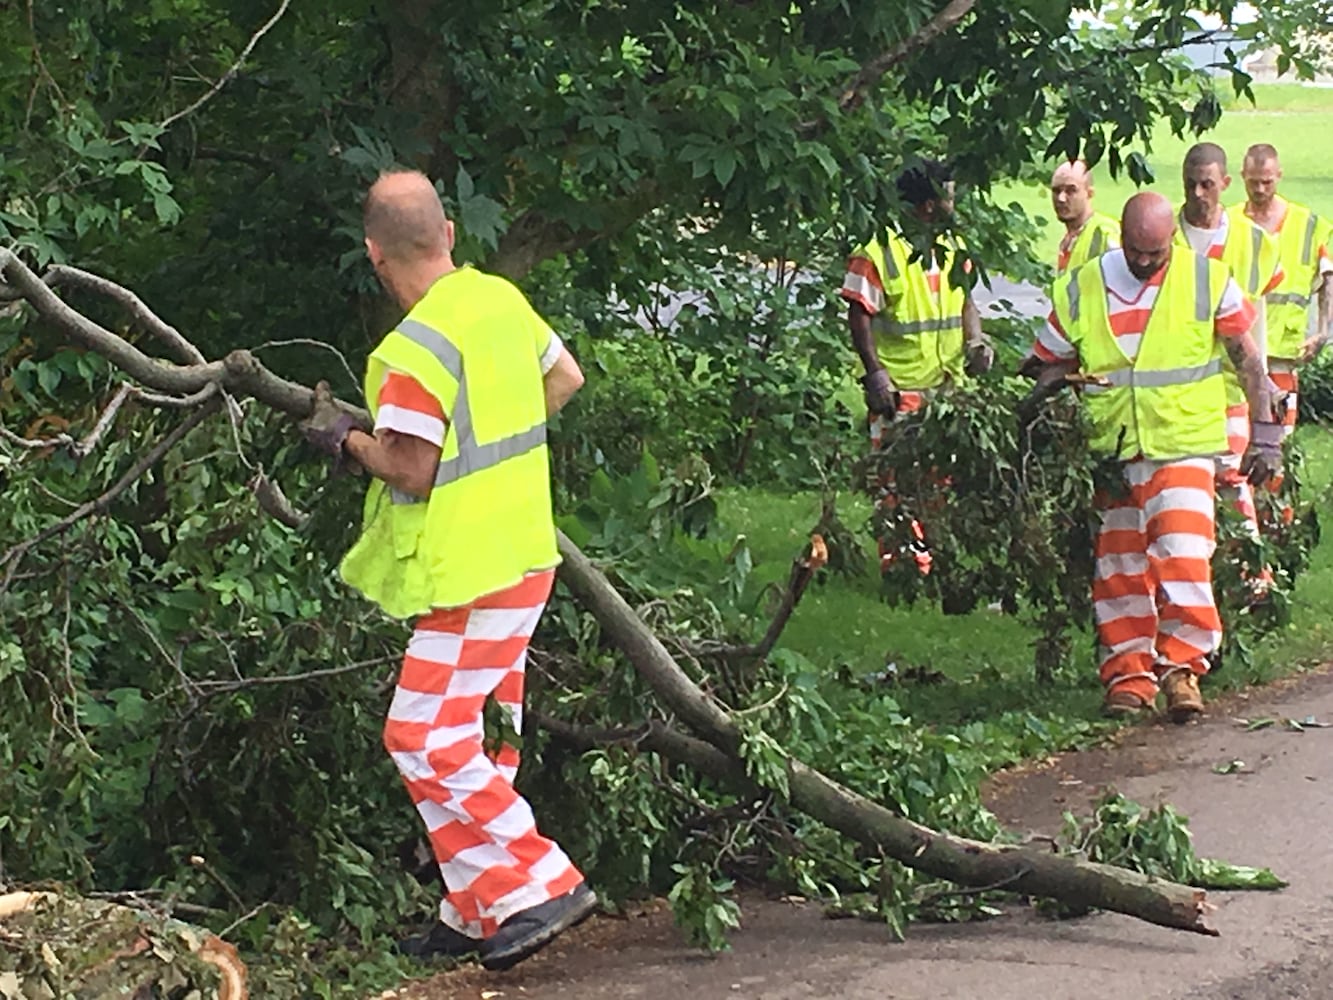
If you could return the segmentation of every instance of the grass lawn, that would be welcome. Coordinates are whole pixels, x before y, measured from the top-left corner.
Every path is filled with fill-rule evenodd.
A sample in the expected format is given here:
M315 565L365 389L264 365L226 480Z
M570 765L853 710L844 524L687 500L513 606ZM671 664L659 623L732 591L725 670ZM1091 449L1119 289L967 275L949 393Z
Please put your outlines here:
M1082 666L1040 689L1033 682L1032 643L1035 633L1018 618L984 610L949 618L929 604L894 608L880 600L876 573L857 578L831 577L809 589L784 632L780 645L797 651L827 672L831 698L854 696L846 678L863 679L893 661L901 670L915 665L939 671L949 679L938 684L900 684L893 693L905 711L923 722L949 726L1016 712L1020 725L1044 725L1059 719L1097 719L1101 694L1091 633L1083 645ZM1212 691L1271 678L1333 658L1333 535L1330 531L1315 551L1311 566L1297 583L1291 624L1258 643L1248 668L1230 665L1209 684ZM759 579L781 583L819 515L820 499L814 494L782 495L759 490L731 489L719 497L723 531L747 535ZM1333 518L1333 433L1319 425L1301 428L1298 439L1306 455L1305 486L1309 497L1320 497L1319 512L1326 524ZM841 496L838 510L849 528L859 528L869 556L874 550L864 523L869 507L861 497Z
M1333 215L1333 190L1328 163L1333 162L1333 88L1304 87L1292 84L1255 85L1256 105L1244 99L1229 101L1219 125L1202 138L1219 144L1227 151L1232 183L1223 198L1225 205L1244 203L1245 194L1239 171L1245 149L1254 142L1268 142L1278 149L1284 176L1278 188L1282 195L1305 204L1323 215ZM1174 137L1164 125L1154 134L1153 149L1146 154L1157 180L1146 188L1159 191L1178 203L1183 199L1180 169L1185 151L1197 140ZM1012 185L996 190L997 202L1016 201L1034 217L1044 222L1051 262L1062 231L1051 209L1048 190L1043 184ZM1126 176L1112 179L1106 167L1096 168L1096 208L1117 218L1124 201L1138 189Z

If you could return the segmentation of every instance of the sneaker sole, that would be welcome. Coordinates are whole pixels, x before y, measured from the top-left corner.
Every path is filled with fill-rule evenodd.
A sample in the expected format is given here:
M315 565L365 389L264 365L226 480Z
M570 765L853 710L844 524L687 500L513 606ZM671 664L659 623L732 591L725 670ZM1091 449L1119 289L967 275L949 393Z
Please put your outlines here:
M589 891L578 906L570 909L558 920L545 926L532 936L519 942L502 952L488 952L483 955L481 964L489 971L504 971L535 954L562 933L587 919L597 907L598 901L595 893Z

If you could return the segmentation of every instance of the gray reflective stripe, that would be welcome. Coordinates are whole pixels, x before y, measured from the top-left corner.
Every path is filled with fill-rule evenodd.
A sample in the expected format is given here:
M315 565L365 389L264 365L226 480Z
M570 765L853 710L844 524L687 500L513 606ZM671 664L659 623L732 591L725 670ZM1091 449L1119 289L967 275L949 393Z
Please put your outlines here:
M546 427L544 421L528 429L487 444L477 444L471 416L467 381L465 376L460 380L458 392L450 419L449 433L456 436L459 454L440 462L435 475L434 486L440 487L544 445L546 438Z
M397 332L413 342L427 349L457 381L462 381L463 371L461 352L442 333L416 320L406 319L397 326Z
M1204 256L1196 254L1195 259L1196 281L1196 299L1195 303L1196 313L1196 319L1201 322L1206 322L1211 318L1213 313L1211 300L1209 259Z
M1093 394L1111 388L1160 388L1193 383L1221 373L1223 364L1220 358L1215 358L1202 365L1179 368L1138 371L1131 368L1124 368L1099 374L1109 382L1110 386L1085 386L1085 392Z
M1101 255L1105 248L1105 238L1104 233L1100 228L1096 228L1093 233L1090 245L1089 252L1089 257L1096 257Z
M1260 260L1260 252L1263 246L1264 232L1258 225L1252 223L1252 246L1251 250L1252 254L1249 287L1252 291L1252 296L1258 296L1262 291L1259 268Z
M1303 307L1309 306L1310 296L1304 295L1297 293L1271 293L1266 297L1266 301L1271 304L1282 305L1297 305Z
M1303 244L1301 258L1302 265L1309 265L1312 261L1313 240L1318 220L1317 216L1312 213L1309 217L1303 239Z
M411 505L426 502L427 498L414 495L391 487L389 491L391 503L395 505Z
M885 230L884 239L881 244L882 254L884 261L886 274L881 277L888 279L897 279L900 273L897 267L894 257L894 247L893 240Z
M397 332L428 350L457 381L458 389L452 412L448 416L446 442L451 435L458 443L458 455L439 461L433 485L438 488L542 446L546 440L545 422L496 441L477 444L470 409L467 380L461 352L444 334L423 323L413 320L404 320L397 328ZM393 504L402 505L423 503L425 499L392 488L389 495ZM560 343L553 333L552 348Z
M961 328L961 315L914 321L901 322L887 319L877 316L875 326L878 332L893 335L910 335Z
M546 425L542 423L527 430L492 443L480 445L473 442L465 449L460 446L460 455L440 463L436 473L435 486L440 487L543 446L546 441Z

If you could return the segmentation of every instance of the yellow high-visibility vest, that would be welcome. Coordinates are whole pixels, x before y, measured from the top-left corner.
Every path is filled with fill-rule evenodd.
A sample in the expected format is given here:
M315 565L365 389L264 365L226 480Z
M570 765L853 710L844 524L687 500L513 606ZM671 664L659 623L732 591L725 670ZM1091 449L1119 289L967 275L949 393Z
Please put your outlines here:
M340 564L343 579L394 617L409 618L436 608L460 606L520 581L527 572L559 565L552 510L541 355L550 341L550 329L516 287L504 279L464 267L444 275L375 350L367 363L365 394L372 416L378 413L380 388L389 369L411 376L440 403L449 423L429 498L406 495L375 479L366 496L362 535Z
M1318 247L1328 241L1331 224L1300 205L1287 201L1286 213L1275 236L1284 273L1281 283L1266 297L1267 353L1270 358L1292 360L1299 359L1308 329L1308 311L1318 260ZM1228 210L1233 220L1241 219L1252 222L1244 213L1244 205L1237 205Z
M960 378L964 373L964 340L962 314L967 292L951 284L949 274L955 256L951 250L940 264L938 293L930 290L927 264L923 259L911 262L912 246L899 235L889 231L887 251L875 238L852 253L870 260L878 271L891 307L871 317L871 326L879 359L898 388L908 390L934 389L950 378Z
M1087 386L1083 396L1093 427L1091 450L1125 460L1140 457L1161 460L1221 454L1227 447L1223 353L1215 331L1215 318L1228 276L1227 266L1186 249L1174 248L1133 362L1121 349L1110 325L1106 286L1100 262L1095 259L1058 280L1051 295L1057 318L1078 353L1082 372L1107 379L1108 387Z
M1240 221L1230 216L1226 241L1220 258L1241 290L1253 302L1261 317L1266 315L1264 289L1278 265L1279 255L1277 239L1242 214ZM1235 406L1246 402L1246 396L1229 358L1224 358L1224 371L1228 405ZM1190 248L1182 227L1178 225L1176 236L1177 247Z
M1071 271L1089 260L1100 256L1120 243L1120 227L1118 221L1104 214L1094 213L1088 220L1076 238L1070 250L1069 259L1059 273Z

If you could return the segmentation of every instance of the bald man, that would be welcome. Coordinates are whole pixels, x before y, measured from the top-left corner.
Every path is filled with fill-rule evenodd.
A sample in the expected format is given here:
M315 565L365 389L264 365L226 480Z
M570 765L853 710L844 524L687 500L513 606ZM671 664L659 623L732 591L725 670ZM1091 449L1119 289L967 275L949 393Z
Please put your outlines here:
M508 969L590 914L597 900L561 847L538 832L530 807L512 786L520 758L512 738L493 746L483 727L483 710L493 700L516 733L520 731L527 644L548 599L559 559L552 513L545 423L582 384L582 373L566 346L512 283L453 262L454 230L430 181L420 173L395 170L380 177L367 194L364 211L365 250L383 286L407 313L369 357L364 391L374 422L373 434L355 428L321 382L312 416L302 425L308 439L339 461L351 460L374 477L367 497L362 535L342 562L342 577L393 617L415 620L384 731L384 741L424 822L446 888L437 923L424 934L399 942L402 952L418 957L479 957L486 969Z
M1057 280L1051 292L1053 308L1032 352L1044 365L1038 376L1039 388L1080 371L1088 383L1082 397L1092 424L1092 451L1120 463L1124 493L1100 498L1093 597L1106 713L1120 715L1151 711L1161 690L1171 720L1182 723L1204 710L1198 682L1222 636L1213 593L1210 560L1215 544L1215 460L1226 448L1226 392L1222 375L1224 355L1232 361L1256 413L1269 412L1268 388L1260 353L1249 333L1256 311L1223 265L1174 242L1176 222L1171 204L1162 195L1144 192L1128 200L1121 218L1122 246ZM1258 453L1248 457L1246 468L1262 466Z
M1120 230L1118 221L1093 210L1094 185L1092 173L1081 159L1063 162L1055 169L1051 181L1052 204L1057 218L1065 225L1066 231L1059 244L1056 268L1058 273L1062 273L1119 246Z
M1241 169L1247 198L1245 203L1228 210L1234 221L1249 220L1275 236L1284 278L1267 296L1267 352L1270 377L1278 387L1288 393L1284 418L1284 435L1293 432L1297 417L1298 366L1314 358L1329 337L1333 313L1333 266L1329 248L1333 225L1301 205L1282 198L1276 191L1282 174L1277 150L1270 144L1255 144L1248 148ZM1318 302L1311 331L1310 305L1313 297Z

